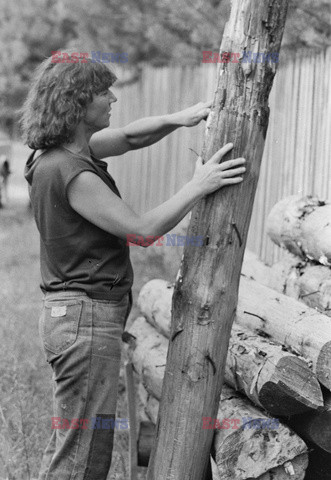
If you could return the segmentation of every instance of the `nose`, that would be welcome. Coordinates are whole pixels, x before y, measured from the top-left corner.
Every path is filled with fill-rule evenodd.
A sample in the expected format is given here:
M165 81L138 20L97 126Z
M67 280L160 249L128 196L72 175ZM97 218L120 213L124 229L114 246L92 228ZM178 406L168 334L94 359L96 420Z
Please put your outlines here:
M117 102L117 98L112 91L109 91L109 101L112 103Z

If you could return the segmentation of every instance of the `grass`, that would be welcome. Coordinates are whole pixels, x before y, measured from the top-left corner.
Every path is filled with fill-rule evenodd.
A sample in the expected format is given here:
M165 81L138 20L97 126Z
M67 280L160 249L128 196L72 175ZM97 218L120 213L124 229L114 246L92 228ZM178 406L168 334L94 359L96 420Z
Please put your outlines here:
M21 480L36 477L37 464L45 445L45 439L49 432L48 420L51 415L51 388L49 367L44 360L38 336L38 318L41 306L41 295L39 290L38 237L29 212L24 208L3 211L0 215L1 237L0 278L1 282L0 321L0 335L2 339L2 348L0 352L1 383L0 406L1 423L0 448L2 455L3 470L0 474L4 478Z
M39 337L38 325L42 296L39 286L40 281L39 266L39 236L28 203L26 188L22 173L27 152L21 145L14 145L12 170L13 174L10 180L9 202L5 209L0 210L0 334L2 341L0 356L0 480L33 480L37 478L42 455L51 433L52 399L51 369L45 360ZM154 246L147 249L139 247L131 247L131 256L135 274L135 282L133 287L134 303L128 326L138 314L139 310L136 303L139 290L149 279L156 278L175 279L180 259L180 248L163 248ZM129 479L128 466L128 430L115 432L115 443L112 466L108 480L125 480ZM121 418L128 418L127 409L124 370L122 365L119 391L118 410L117 415ZM147 468L139 467L139 480L145 480ZM125 351L121 362L125 363Z

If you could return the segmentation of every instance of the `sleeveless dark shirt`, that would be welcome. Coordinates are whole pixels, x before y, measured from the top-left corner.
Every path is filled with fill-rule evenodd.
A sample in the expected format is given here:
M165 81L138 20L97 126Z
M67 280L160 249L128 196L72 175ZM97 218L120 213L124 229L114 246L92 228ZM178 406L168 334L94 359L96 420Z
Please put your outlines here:
M107 170L107 163L98 159L91 154L91 160L69 152L62 148L52 148L41 154L38 158L34 159L35 151L30 155L25 168L25 177L30 185L30 198L37 226L40 233L40 256L42 281L41 288L43 292L51 292L67 290L82 290L90 297L103 300L121 300L126 293L131 293L131 288L133 281L133 272L130 260L129 250L126 241L99 228L84 218L71 208L67 196L68 187L71 181L83 171L89 171L99 176L110 189L117 195L121 197L114 180Z

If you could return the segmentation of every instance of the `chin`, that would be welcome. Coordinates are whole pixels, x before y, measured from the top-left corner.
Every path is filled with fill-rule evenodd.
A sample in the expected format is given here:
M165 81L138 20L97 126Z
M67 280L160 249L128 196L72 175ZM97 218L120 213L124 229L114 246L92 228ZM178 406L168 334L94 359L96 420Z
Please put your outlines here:
M109 119L108 121L103 123L102 125L96 126L95 127L95 131L99 131L104 129L110 126L110 124Z

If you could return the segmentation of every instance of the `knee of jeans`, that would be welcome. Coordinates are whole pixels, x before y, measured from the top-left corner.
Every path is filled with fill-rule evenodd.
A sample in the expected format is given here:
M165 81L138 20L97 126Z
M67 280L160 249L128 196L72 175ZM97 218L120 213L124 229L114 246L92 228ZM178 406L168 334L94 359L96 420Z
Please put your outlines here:
M110 468L111 464L114 436L115 414L97 414L97 418L100 419L100 425L96 424L93 430L92 439L90 445L86 469L83 480L94 480L97 478L106 478Z

